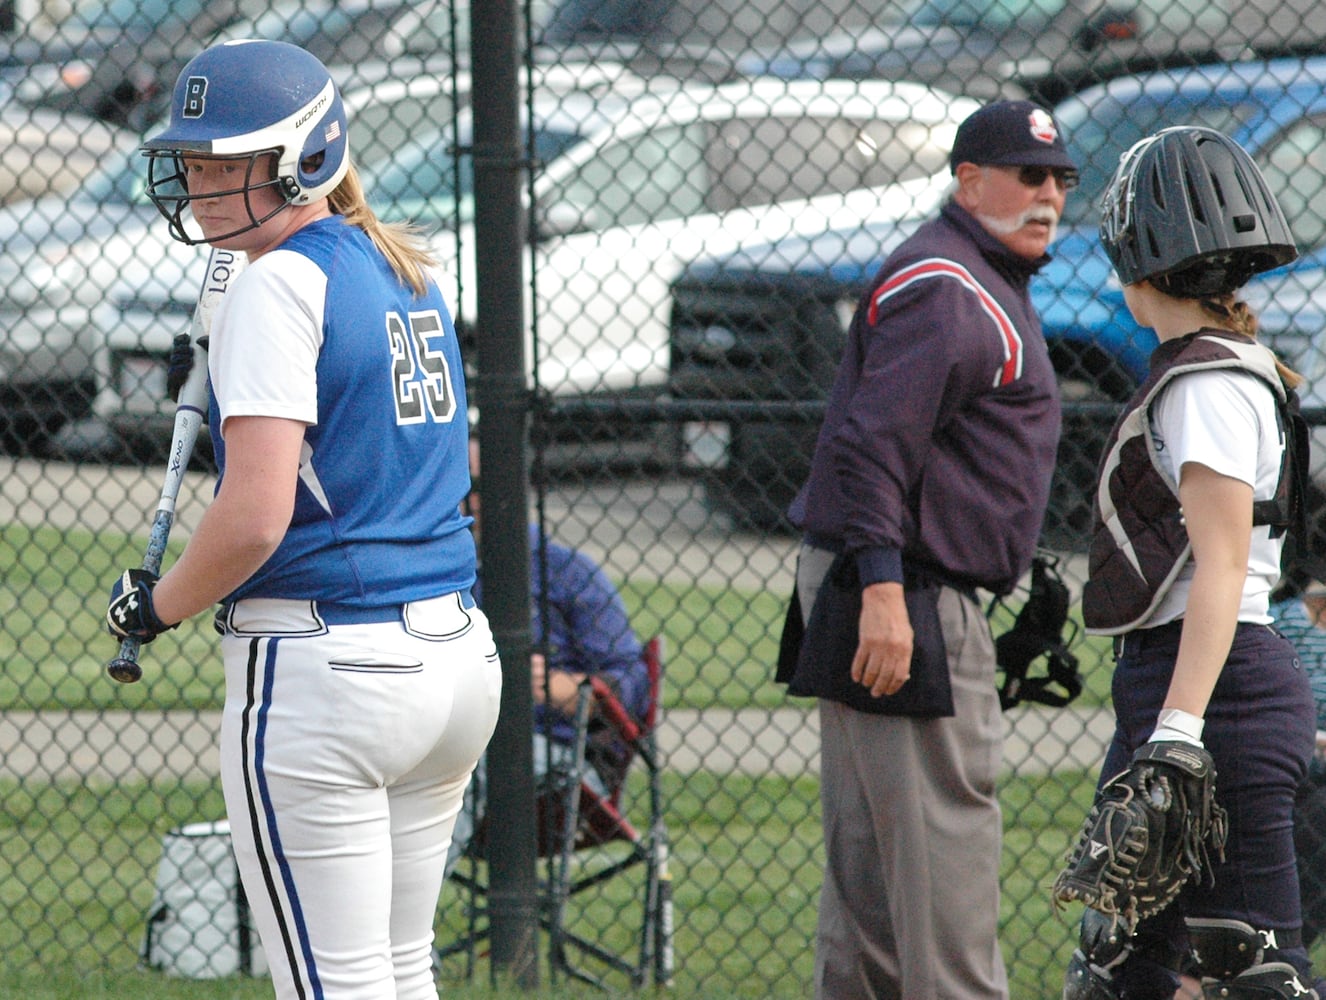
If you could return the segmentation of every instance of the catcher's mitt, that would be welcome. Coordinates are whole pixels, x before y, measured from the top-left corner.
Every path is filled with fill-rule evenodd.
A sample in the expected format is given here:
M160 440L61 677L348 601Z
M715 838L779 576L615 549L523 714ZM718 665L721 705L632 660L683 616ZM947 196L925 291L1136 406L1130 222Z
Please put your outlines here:
M1130 933L1139 921L1163 910L1189 881L1209 869L1211 848L1222 858L1227 831L1227 813L1213 801L1215 772L1211 755L1202 747L1179 741L1158 741L1145 743L1134 755L1130 766L1103 785L1064 870L1056 878L1053 889L1056 903L1080 900L1095 910L1124 922Z

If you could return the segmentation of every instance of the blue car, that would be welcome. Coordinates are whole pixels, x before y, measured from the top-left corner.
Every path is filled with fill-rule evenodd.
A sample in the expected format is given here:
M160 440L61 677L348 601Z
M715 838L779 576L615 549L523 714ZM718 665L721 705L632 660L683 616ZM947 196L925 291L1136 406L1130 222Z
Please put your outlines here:
M1082 185L1070 196L1050 263L1033 282L1032 291L1064 398L1066 424L1044 542L1066 549L1081 546L1089 526L1089 492L1103 440L1119 407L1144 375L1156 338L1133 322L1098 238L1098 201L1121 156L1137 140L1164 126L1201 124L1230 134L1253 154L1279 197L1303 254L1297 262L1250 282L1245 297L1262 318L1262 338L1309 379L1301 391L1309 411L1320 407L1326 388L1326 295L1326 222L1326 57L1201 67L1117 79L1065 100L1055 110L1082 175ZM682 425L682 461L700 474L710 502L743 525L764 529L785 527L784 510L803 477L853 307L888 253L909 229L906 222L865 220L858 229L751 247L723 257L694 261L673 286L670 386L674 399L696 403L695 419ZM1326 473L1319 459L1314 471L1318 507ZM1317 451L1326 454L1325 424Z
M1097 234L1099 199L1123 151L1154 130L1177 124L1205 125L1228 134L1252 154L1278 198L1301 254L1290 265L1254 278L1240 293L1260 318L1259 338L1306 378L1299 392L1313 428L1314 446L1310 507L1319 522L1326 492L1326 258L1326 56L1206 67L1118 80L1061 103L1055 112L1082 167L1082 185L1066 210L1062 235L1051 249L1054 259L1040 274L1032 289L1068 406L1122 400L1145 374L1155 337L1132 321Z
M1097 234L1099 200L1121 154L1146 135L1164 127L1181 124L1205 125L1230 135L1253 155L1279 198L1303 256L1292 265L1253 280L1245 292L1252 305L1272 307L1275 289L1317 289L1321 285L1326 225L1326 85L1326 57L1212 66L1117 80L1062 102L1054 111L1082 168L1082 184L1067 205L1061 235L1051 250L1054 260L1041 272L1033 291L1046 333L1063 360L1062 374L1082 378L1075 397L1099 395L1117 399L1144 375L1155 335L1132 322ZM1284 309L1267 308L1267 320L1276 312L1280 321L1291 318ZM1299 307L1310 305L1310 297L1299 295ZM1124 377L1122 386L1113 384L1115 375Z

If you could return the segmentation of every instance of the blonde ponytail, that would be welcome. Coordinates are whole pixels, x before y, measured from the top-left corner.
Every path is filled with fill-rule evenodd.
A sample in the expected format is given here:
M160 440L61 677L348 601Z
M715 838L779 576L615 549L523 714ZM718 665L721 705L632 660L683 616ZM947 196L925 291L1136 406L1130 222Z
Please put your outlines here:
M1236 298L1234 292L1223 296L1202 298L1199 303L1207 313L1218 319L1221 326L1235 332L1256 340L1259 326L1257 317L1247 303ZM1295 389L1305 381L1302 376L1287 366L1277 357L1275 362L1277 371L1283 383L1290 389Z
M428 250L424 235L411 223L385 223L378 219L369 205L356 168L351 164L344 177L327 199L332 212L342 215L347 223L361 228L384 256L403 284L408 285L417 296L425 295L428 283L426 269L436 266L436 261Z

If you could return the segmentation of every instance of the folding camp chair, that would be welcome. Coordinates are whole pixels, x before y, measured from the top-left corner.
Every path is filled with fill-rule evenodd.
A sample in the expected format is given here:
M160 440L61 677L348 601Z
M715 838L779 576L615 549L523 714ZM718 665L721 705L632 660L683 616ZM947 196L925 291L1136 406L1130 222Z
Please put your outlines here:
M548 965L554 979L563 975L606 989L605 974L614 971L628 977L633 988L642 986L651 976L655 985L671 986L673 965L671 888L668 867L668 848L655 737L662 675L662 642L655 636L643 647L650 687L645 717L635 721L603 680L592 676L581 685L576 714L576 742L568 763L554 765L537 790L539 856L544 870L539 879L539 920L548 937ZM486 817L480 817L465 857L448 882L462 896L466 929L435 952L438 966L453 956L464 955L466 978L472 977L479 945L488 939L487 881L480 869L486 858ZM605 914L617 915L605 902L594 906L598 926L586 916L588 891L629 873L641 884L629 908L640 913L637 936L628 954L607 945L600 931ZM596 770L600 781L591 780L592 745L601 743L606 731L626 755ZM645 787L628 781L633 771L643 773ZM607 795L595 790L606 782ZM638 812L640 821L633 821L629 813ZM586 967L593 962L598 974Z

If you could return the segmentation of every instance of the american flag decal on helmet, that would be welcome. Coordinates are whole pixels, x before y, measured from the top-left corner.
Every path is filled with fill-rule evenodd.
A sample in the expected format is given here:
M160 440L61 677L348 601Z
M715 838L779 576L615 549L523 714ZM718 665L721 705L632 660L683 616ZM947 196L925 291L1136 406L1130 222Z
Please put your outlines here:
M339 121L334 120L327 126L324 137L326 142L330 143L338 139L341 133L341 129Z

